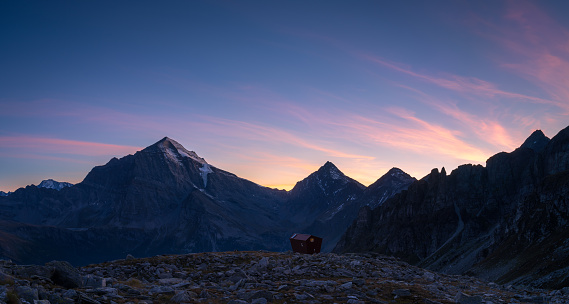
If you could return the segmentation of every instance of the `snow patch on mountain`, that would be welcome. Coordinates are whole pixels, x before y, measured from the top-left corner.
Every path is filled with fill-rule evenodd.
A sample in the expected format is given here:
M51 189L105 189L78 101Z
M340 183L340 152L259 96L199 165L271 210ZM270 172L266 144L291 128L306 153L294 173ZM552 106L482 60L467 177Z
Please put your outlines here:
M207 164L204 158L199 157L194 151L190 151L186 149L180 144L174 140L167 137L165 137L159 144L160 149L164 152L166 157L177 163L181 164L181 160L184 158L189 158L199 163L203 164Z
M204 184L204 190L207 186L207 176L209 173L213 173L213 172L209 164L205 163L203 163L203 166L198 170L200 170L200 174L203 180Z
M165 147L162 148L164 148L163 150L166 158L171 160L176 163L181 164L181 162L180 160L173 150Z
M175 147L177 151L181 156L190 158L198 162L203 164L207 164L207 163L204 158L199 157L196 152L187 150L180 144L174 140L170 139L168 139L171 144Z

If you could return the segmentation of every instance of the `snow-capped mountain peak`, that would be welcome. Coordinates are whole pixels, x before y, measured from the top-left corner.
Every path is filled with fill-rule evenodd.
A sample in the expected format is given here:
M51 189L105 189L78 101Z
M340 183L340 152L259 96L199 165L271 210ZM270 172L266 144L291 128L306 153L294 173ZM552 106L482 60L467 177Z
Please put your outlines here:
M176 141L168 137L164 137L161 141L158 142L159 147L163 150L167 157L176 161L180 159L177 157L185 157L190 158L202 164L207 164L205 159L198 156L196 152L187 150L180 144Z
M59 182L52 179L46 179L48 180L44 180L37 186L40 188L46 188L58 190L58 191L66 187L70 187L74 185L73 184L66 182Z

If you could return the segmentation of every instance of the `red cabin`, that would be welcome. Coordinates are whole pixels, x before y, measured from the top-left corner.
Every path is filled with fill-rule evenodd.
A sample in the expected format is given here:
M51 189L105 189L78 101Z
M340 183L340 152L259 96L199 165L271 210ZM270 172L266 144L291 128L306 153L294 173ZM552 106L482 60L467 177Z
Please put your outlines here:
M304 234L295 233L290 237L290 241L293 252L308 254L320 253L322 242L322 238L316 236Z

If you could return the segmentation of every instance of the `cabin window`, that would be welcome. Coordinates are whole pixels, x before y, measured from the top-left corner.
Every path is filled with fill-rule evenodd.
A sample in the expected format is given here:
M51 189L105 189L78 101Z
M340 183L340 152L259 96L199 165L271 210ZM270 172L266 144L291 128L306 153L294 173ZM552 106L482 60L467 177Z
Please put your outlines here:
M310 238L310 242L314 243L312 242L314 242L314 238Z

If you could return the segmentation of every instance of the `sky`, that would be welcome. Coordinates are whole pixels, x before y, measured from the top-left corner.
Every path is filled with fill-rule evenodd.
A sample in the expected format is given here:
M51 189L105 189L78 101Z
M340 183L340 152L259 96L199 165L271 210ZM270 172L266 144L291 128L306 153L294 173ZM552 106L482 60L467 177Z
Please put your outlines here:
M168 136L207 160L210 164L265 186L288 189L330 160L343 172L367 186L395 166L420 179L433 169L444 167L449 172L462 164L484 164L487 158L499 152L515 150L537 128L551 138L569 124L569 1L328 1L0 1L0 190L9 191L50 178L75 183L80 182L94 166L103 165L113 158L132 154Z

